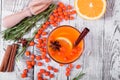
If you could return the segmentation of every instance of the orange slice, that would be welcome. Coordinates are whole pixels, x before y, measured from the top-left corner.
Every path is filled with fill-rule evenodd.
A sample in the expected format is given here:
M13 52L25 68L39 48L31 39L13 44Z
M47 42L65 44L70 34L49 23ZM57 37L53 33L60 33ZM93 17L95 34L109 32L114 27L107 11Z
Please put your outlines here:
M73 46L70 40L64 37L58 37L56 40L60 41L63 45L64 43L64 46L67 46L68 45L70 49L72 49L72 45Z
M101 18L104 14L106 10L106 0L75 0L75 7L78 14L83 18L90 20L95 20Z

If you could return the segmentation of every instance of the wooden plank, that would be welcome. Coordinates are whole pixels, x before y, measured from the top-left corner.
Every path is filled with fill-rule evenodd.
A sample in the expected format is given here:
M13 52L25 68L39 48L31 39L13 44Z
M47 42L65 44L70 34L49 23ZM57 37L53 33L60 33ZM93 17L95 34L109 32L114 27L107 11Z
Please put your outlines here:
M37 73L38 73L40 69L44 69L48 70L47 67L49 65L53 66L54 68L58 68L59 69L59 73L55 73L55 75L54 73L55 77L51 79L49 77L45 77L49 80L67 80L67 77L65 75L65 67L60 67L58 63L57 63L51 59L51 62L47 63L46 64L44 60L43 60L39 62L43 62L45 64L41 67L37 66L34 67L34 80L37 80ZM59 24L60 25L69 25L69 21L64 21ZM64 4L69 4L69 0L57 0L55 1L60 1L66 3ZM40 51L35 48L35 52L34 53L38 55L41 53ZM51 27L48 29L46 30L50 32L52 30ZM53 73L53 71L50 72ZM49 57L48 54L47 56Z
M22 1L24 0L11 0L13 1L9 0L7 2L3 0L2 1L2 5L3 3L2 8L2 15L3 13L2 18L6 16L14 13L21 10L22 9L26 6L28 5L26 4L28 4L30 0ZM9 80L9 79L16 80L21 80L21 74L24 68L25 69L27 67L25 63L26 61L26 57L23 57L23 59L21 59L17 62L16 60L15 64L15 68L14 72L10 73L5 72L7 73L0 73L1 75L0 76L0 80L2 79ZM13 43L14 42L7 41L3 41L5 40L1 39L0 56L1 56L5 55L2 53L6 52L4 50L5 47L6 49L6 46ZM33 69L31 69L28 74L28 77L25 79L23 80L33 80ZM5 27L4 29L2 25L1 30L1 31L5 30ZM28 49L32 51L31 52L33 51L32 47ZM33 34L29 35L31 34L27 35L24 37L30 36ZM2 60L2 57L0 57L0 60Z
M107 14L105 16L105 25L104 30L105 28L104 43L104 53L103 58L104 56L103 61L103 78L101 79L106 80L120 80L120 66L119 68L120 64L120 14L119 16L120 12L120 0L115 0L115 1L113 0L109 1L111 0L107 0L108 5L107 10Z

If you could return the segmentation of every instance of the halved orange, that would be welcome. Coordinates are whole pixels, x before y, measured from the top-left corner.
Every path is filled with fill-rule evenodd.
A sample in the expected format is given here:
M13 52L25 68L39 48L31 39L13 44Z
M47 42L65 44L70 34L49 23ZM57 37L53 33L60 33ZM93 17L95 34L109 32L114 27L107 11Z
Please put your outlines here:
M93 20L101 18L104 14L106 10L106 0L75 0L75 7L78 14L82 17L89 20Z

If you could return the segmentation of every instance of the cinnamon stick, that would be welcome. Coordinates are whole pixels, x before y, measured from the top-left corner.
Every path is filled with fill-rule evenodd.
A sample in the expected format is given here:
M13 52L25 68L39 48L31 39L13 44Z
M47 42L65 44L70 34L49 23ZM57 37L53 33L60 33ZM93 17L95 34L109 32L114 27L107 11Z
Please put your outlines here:
M10 72L12 72L14 69L15 58L18 46L17 44L14 45L14 49L13 56L11 62Z
M7 72L12 72L14 67L14 59L16 54L17 48L17 44L13 44L12 47L10 58L8 63Z
M87 34L89 31L89 29L88 28L84 28L84 29L75 42L74 47L78 45L81 41Z
M10 45L8 45L5 53L3 58L2 63L0 67L0 72L5 72L8 65L8 63L10 56L12 48L12 46Z

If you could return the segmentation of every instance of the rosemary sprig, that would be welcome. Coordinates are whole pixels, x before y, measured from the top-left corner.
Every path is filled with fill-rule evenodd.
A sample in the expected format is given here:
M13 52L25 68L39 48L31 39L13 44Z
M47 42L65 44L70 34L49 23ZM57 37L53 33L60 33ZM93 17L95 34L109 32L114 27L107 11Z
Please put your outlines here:
M26 46L24 46L20 52L16 55L16 59L20 56L24 55L23 54L26 50L29 45L30 41L33 41L36 33L38 32L39 28L42 28L40 27L44 24L43 22L43 24L39 25L41 26L39 27L34 31L33 35L35 35L31 38L27 39L28 42ZM54 5L53 3L49 8L49 10L44 13L48 15L44 16L44 22L46 22L48 19L51 13L56 7L55 3ZM48 13L49 11L49 15Z
M16 41L23 37L23 35L30 31L35 25L36 23L37 22L41 19L45 18L45 19L49 18L47 16L49 15L54 8L55 6L55 4L51 4L48 8L49 9L47 9L43 12L37 15L30 17L26 18L20 22L20 23L15 26L4 31L3 32L3 38L6 40L11 40Z
M72 79L74 80L78 80L82 78L85 74L85 73L80 72L80 74L76 77Z

